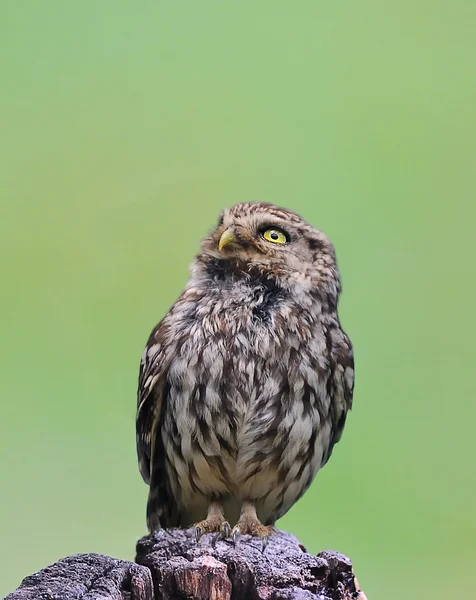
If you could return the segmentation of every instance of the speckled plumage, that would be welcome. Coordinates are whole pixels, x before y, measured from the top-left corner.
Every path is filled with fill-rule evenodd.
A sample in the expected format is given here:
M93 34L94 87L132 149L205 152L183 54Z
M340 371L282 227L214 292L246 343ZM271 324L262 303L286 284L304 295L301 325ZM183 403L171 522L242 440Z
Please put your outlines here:
M352 400L354 378L352 345L338 322L337 308L340 284L333 246L325 235L292 212L267 204L245 203L224 211L214 232L203 240L200 254L196 257L184 292L150 335L140 366L137 419L137 446L141 474L150 486L147 514L148 528L184 526L205 518L211 501L222 505L226 519L233 524L239 520L242 503L252 503L262 524L271 525L289 510L310 484L319 468L328 461L334 445L340 438ZM286 232L289 243L278 245L264 239L263 230L270 227ZM224 231L232 231L236 241L219 250L220 239Z

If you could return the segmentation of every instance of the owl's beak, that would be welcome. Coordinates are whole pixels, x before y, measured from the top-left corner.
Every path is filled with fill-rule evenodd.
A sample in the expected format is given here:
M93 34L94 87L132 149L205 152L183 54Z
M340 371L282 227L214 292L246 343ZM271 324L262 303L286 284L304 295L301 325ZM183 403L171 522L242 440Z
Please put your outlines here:
M218 246L219 251L222 251L225 247L230 245L237 246L241 246L237 238L233 228L227 228L222 234L219 241Z

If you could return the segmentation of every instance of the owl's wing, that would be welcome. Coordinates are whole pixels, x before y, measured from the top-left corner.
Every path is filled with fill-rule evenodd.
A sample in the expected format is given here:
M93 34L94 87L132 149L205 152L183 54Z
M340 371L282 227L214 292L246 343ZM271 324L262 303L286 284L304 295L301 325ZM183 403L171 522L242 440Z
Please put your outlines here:
M164 384L166 379L165 348L163 332L165 319L156 326L149 338L141 359L139 375L137 398L136 429L137 452L140 472L145 482L150 484L151 471L150 467L154 432L159 420L163 401Z
M340 439L345 425L347 413L351 409L353 400L354 380L354 358L352 345L349 338L340 327L327 331L328 346L330 350L331 379L329 383L331 395L330 415L331 417L331 437L328 451L323 458L322 466L329 460L333 447Z
M147 523L150 531L163 527L173 527L179 525L182 517L172 491L165 464L166 455L162 438L159 430L167 408L168 387L167 376L173 351L170 340L170 320L171 311L154 329L148 341L141 360L138 385L136 422L137 450L140 471L145 482L149 484L149 493L147 505Z

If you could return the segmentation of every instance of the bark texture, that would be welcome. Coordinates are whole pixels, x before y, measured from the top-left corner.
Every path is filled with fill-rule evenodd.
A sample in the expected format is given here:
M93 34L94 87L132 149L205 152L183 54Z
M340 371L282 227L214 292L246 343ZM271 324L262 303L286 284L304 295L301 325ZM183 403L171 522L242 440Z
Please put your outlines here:
M316 556L308 554L295 537L280 531L272 536L263 554L259 540L244 535L235 546L228 540L216 539L216 535L205 535L197 545L190 531L177 529L158 531L139 540L137 547L136 563L116 559L96 554L87 554L70 556L24 579L19 588L5 600L186 600L367 600L354 576L350 559L336 552L325 551Z
M150 600L154 598L151 574L147 568L134 563L96 554L79 554L64 558L40 571L25 578L18 589L6 597L6 600L118 600L124 599L137 600Z

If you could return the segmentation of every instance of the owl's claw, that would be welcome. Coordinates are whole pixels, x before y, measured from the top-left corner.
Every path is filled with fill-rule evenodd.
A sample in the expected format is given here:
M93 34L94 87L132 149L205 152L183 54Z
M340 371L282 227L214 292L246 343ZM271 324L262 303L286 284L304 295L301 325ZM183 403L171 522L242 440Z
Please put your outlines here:
M220 530L214 537L212 541L212 547L215 548L217 543L219 540L223 540L230 537L231 528L230 524L226 521L223 522L221 526Z
M194 527L194 536L197 544L204 533L204 532L203 528L200 526L198 525Z
M230 525L225 519L220 504L216 503L211 503L208 512L207 519L198 522L193 525L194 535L197 543L204 534L209 533L219 533L220 536L224 537L228 537L230 533Z
M246 515L242 515L240 519L231 532L231 538L235 546L240 536L248 534L257 537L261 540L261 551L264 552L268 544L270 536L273 530L273 526L266 526L261 523L257 517L248 514Z
M232 531L231 534L232 541L235 546L240 537L241 533L240 528L237 526L235 526Z
M231 527L227 520L222 523L220 530L220 533L223 538L227 538L230 537L231 531Z

